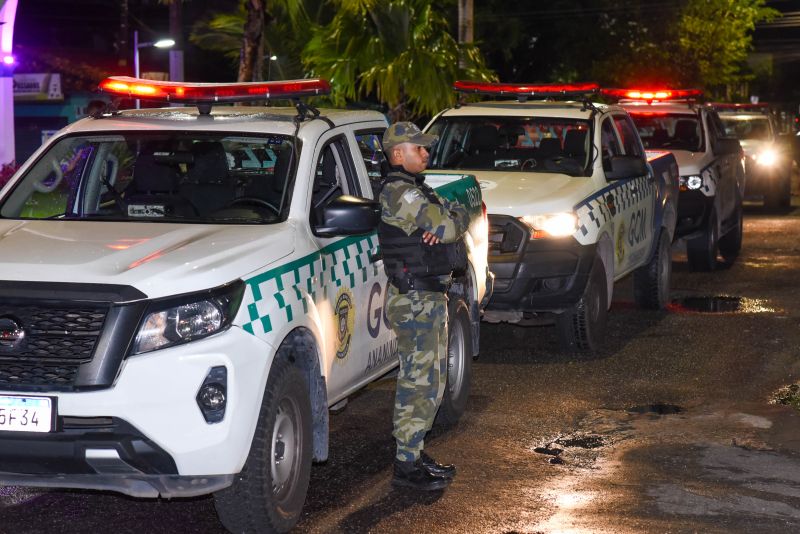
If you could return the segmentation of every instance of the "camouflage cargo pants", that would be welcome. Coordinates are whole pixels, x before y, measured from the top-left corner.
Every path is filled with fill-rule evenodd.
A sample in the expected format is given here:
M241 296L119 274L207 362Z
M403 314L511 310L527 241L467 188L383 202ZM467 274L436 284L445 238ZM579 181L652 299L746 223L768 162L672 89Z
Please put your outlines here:
M447 358L447 296L442 293L426 291L410 291L406 294L399 294L398 290L390 284L388 288L386 315L397 337L398 355L400 360L393 420L394 429L393 434L397 442L397 459L401 461L415 461L424 445L424 436L431 428L446 386Z

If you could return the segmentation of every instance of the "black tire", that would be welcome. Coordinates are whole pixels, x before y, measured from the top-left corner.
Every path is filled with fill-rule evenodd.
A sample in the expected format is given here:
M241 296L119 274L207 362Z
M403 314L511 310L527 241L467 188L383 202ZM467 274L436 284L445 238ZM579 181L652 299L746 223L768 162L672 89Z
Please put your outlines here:
M472 347L471 324L468 304L461 298L453 298L448 307L448 316L447 383L441 404L436 417L436 425L448 426L456 424L466 410L471 384Z
M791 182L790 178L778 178L774 183L770 185L769 189L765 195L764 200L764 207L770 210L776 210L788 207L791 205Z
M701 236L695 238L687 241L687 254L689 266L692 271L709 272L716 269L719 240L716 212L712 210L708 218L707 225Z
M634 297L638 306L645 309L662 310L670 303L670 286L672 267L671 246L668 234L662 228L655 253L649 262L634 271Z
M608 289L605 271L601 259L595 258L588 281L580 300L570 309L565 311L557 317L556 325L561 346L564 351L574 353L590 353L598 350L604 338L607 318Z
M214 494L217 514L224 527L235 533L264 533L287 532L296 524L304 504L310 476L312 449L312 439L311 408L307 384L300 370L284 360L275 359L270 372L251 448L243 470L235 478L233 485Z
M719 252L727 263L733 263L738 256L741 249L743 236L743 208L739 200L735 213L736 220L734 226L730 229L728 233L721 237L718 244Z

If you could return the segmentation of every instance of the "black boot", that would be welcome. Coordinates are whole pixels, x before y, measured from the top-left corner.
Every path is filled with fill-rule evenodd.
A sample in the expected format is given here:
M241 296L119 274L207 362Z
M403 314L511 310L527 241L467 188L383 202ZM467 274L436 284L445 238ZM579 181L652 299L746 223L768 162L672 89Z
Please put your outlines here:
M423 465L421 459L414 462L403 462L396 459L394 463L394 474L391 483L394 486L406 487L424 491L440 490L446 488L451 481L449 478L433 474L426 469Z
M432 475L439 476L449 479L453 479L456 474L456 468L453 464L441 465L423 451L421 451L420 459L423 467Z

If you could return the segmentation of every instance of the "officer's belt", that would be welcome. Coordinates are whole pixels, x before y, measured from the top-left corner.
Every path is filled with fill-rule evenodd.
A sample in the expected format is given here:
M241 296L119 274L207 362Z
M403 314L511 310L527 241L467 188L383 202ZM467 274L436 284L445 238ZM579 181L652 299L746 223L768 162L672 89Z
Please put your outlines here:
M409 277L404 279L393 278L388 281L396 288L397 288L400 294L404 294L411 290L421 290L445 293L449 290L449 284L441 281L435 278L413 278Z

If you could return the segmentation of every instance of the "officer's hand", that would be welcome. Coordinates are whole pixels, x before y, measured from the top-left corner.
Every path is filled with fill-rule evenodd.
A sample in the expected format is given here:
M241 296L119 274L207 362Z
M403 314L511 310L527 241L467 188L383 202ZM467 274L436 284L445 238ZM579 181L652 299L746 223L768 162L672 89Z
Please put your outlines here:
M423 242L428 245L433 245L437 244L441 241L440 240L436 235L429 232L425 231L422 237Z

